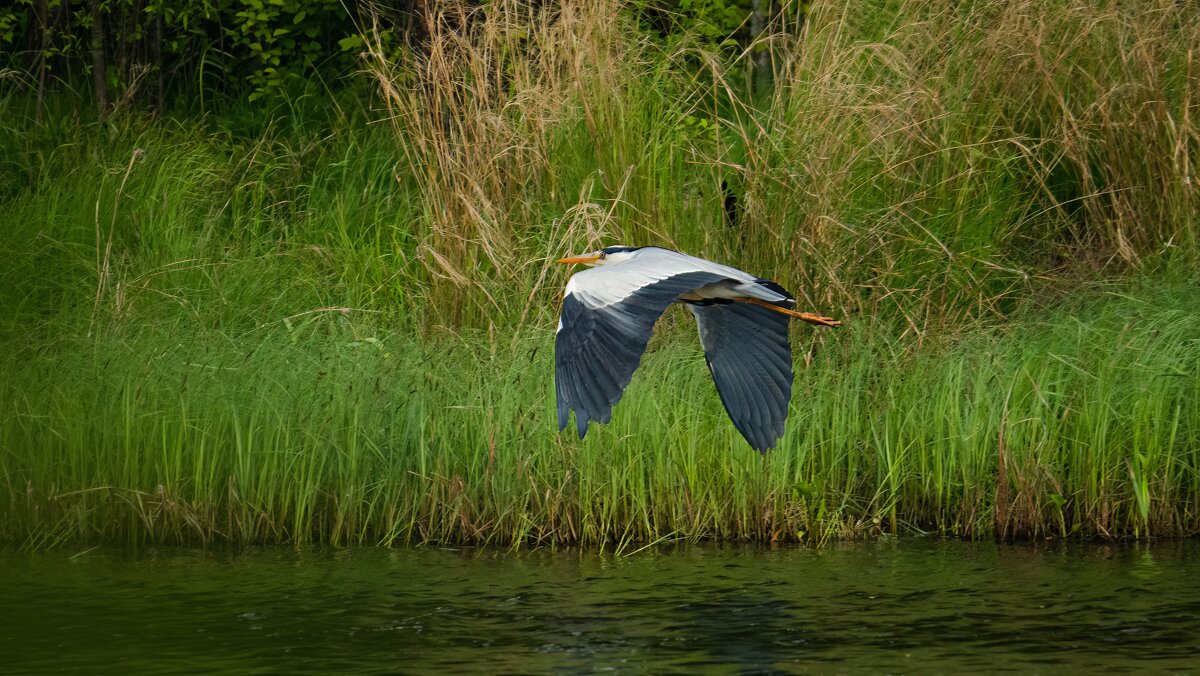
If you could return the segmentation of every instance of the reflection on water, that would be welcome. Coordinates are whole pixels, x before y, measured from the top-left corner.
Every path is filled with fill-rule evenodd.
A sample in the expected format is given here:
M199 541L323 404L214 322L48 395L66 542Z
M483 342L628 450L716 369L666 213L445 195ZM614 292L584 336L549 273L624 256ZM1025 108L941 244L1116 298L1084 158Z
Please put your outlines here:
M1180 671L1200 669L1200 545L1193 541L1145 546L1018 546L908 539L832 546L824 550L702 546L649 551L623 558L594 553L537 551L516 553L447 549L327 551L257 550L240 554L161 549L132 555L116 550L0 555L0 651L4 673L130 671L146 673L249 672L462 672L513 673L605 670L690 673L707 666L718 672L1026 670L1047 671L1061 667Z

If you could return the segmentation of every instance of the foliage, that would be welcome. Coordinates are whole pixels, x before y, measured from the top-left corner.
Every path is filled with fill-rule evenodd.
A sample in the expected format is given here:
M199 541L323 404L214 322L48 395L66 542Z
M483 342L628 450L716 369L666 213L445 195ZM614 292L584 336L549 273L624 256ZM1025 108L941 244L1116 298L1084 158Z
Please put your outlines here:
M260 65L252 70L250 82L255 88L249 100L254 100L267 91L281 90L288 78L298 78L329 53L329 45L320 39L324 26L330 22L343 26L347 36L357 34L347 30L347 15L340 0L267 0L248 0L245 6L233 16L241 21L226 31L232 34L234 45L244 48L257 57Z
M357 35L356 19L339 0L97 0L75 8L59 0L43 3L25 0L0 10L0 43L7 57L0 67L28 73L30 82L38 80L37 71L43 67L64 84L104 62L106 85L129 105L149 76L176 99L192 102L216 94L253 101L265 95L282 93L306 78L315 76L334 81L354 71L354 55L342 47L347 37ZM93 54L91 27L98 22L103 26L100 63ZM142 101L154 100L142 92Z
M338 0L98 0L74 6L59 0L17 0L0 11L0 71L26 73L28 82L40 81L42 68L65 86L76 86L75 80L86 75L99 63L93 59L91 26L100 21L105 83L122 98L152 101L143 88L145 78L164 81L172 99L192 102L216 95L252 102L265 96L287 93L307 78L316 77L332 83L356 71L355 57L364 43L362 31L384 39L419 44L425 33L438 31L437 18L447 12L490 13L506 3L483 3L472 0L435 3L344 3ZM688 35L711 47L747 44L753 37L746 27L753 8L749 0L680 0L676 2L634 2L626 11L660 27L664 38L675 40Z
M495 1L485 8L447 2L420 41L358 32L374 87L227 102L201 115L143 114L133 105L99 125L82 122L76 95L6 88L0 101L0 500L0 532L37 543L71 539L594 542L681 537L789 539L923 529L965 535L1135 535L1197 531L1196 274L1197 16L1167 1L1138 12L1121 3L974 2L956 6L859 2L852 12L818 2L799 41L781 33L768 40L778 77L755 99L732 76L745 62L686 34L664 41L616 3ZM668 245L775 278L813 309L846 320L836 333L797 329L797 396L787 437L765 460L749 452L723 416L686 321L670 313L615 421L579 442L554 433L549 351L565 272L552 260L603 242ZM183 44L197 73L247 45L222 32L210 55ZM301 15L277 4L244 40ZM280 36L259 46L303 51ZM202 16L170 19L207 31Z
M750 2L734 2L727 0L679 0L678 9L681 15L681 23L684 31L691 32L714 44L719 44L730 38L748 18Z

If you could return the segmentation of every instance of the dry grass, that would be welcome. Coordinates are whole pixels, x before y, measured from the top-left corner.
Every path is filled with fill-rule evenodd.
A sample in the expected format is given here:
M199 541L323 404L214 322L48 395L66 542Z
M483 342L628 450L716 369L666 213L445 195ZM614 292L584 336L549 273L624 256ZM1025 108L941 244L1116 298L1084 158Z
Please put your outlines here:
M753 49L731 59L685 42L666 49L640 35L618 2L563 2L552 6L507 0L482 7L453 2L427 4L427 39L417 48L394 50L376 33L369 57L403 160L397 179L419 196L420 209L406 225L418 265L409 282L426 292L434 324L484 326L541 314L537 299L556 277L548 263L560 253L616 241L673 246L769 272L804 295L811 307L900 317L913 336L1005 314L1042 282L1180 257L1195 260L1195 156L1200 135L1195 119L1200 18L1188 3L981 1L956 6L916 3L814 3L801 34L770 33L762 41L777 72L765 97L746 98L739 78ZM722 181L733 184L741 213L736 232L721 226Z
M1190 3L994 2L960 4L912 3L882 6L815 3L802 37L779 52L780 73L772 99L763 108L763 127L748 146L744 180L755 215L752 251L770 268L788 260L802 260L800 289L813 289L812 303L834 303L876 314L898 309L914 332L958 324L965 317L1006 314L1011 298L1029 294L1031 280L1160 261L1164 252L1195 260L1195 216L1200 199L1193 173L1200 132L1195 122L1196 93L1200 84L1192 59L1200 43L1200 15Z
M628 85L655 65L648 61L649 44L625 38L631 27L615 3L570 2L540 7L508 0L482 6L464 2L429 3L423 21L429 32L425 48L409 50L391 59L377 36L369 57L404 159L399 180L418 192L423 208L412 230L418 258L428 276L430 306L437 309L439 322L455 326L469 321L468 311L481 315L527 318L542 295L552 261L570 247L614 236L613 205L623 197L622 176L635 166L635 159L622 156L621 117L630 106ZM563 177L564 144L585 142L596 154L601 185L581 188ZM607 194L610 206L602 208L593 201L595 193ZM570 204L566 214L551 208Z

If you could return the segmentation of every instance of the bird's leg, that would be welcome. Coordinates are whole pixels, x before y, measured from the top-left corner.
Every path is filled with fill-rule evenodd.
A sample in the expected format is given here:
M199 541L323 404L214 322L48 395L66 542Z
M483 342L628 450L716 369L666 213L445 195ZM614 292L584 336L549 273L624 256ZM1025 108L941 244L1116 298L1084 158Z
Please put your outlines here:
M749 297L743 297L734 299L734 300L756 305L793 317L809 323L831 327L840 325L839 321L813 313L797 311L775 305L767 301L761 299Z

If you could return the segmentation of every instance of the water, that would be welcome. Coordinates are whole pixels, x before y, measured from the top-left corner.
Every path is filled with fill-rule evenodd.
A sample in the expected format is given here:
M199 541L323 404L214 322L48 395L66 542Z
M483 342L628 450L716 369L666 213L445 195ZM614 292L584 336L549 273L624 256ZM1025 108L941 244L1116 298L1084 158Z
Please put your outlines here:
M1117 670L1200 671L1200 543L1190 541L1148 546L999 546L989 543L904 539L832 546L824 550L702 546L655 550L624 557L596 553L435 549L329 551L259 550L239 553L164 549L133 554L117 550L0 555L0 672L257 673L566 673L608 670L649 673L891 672Z

